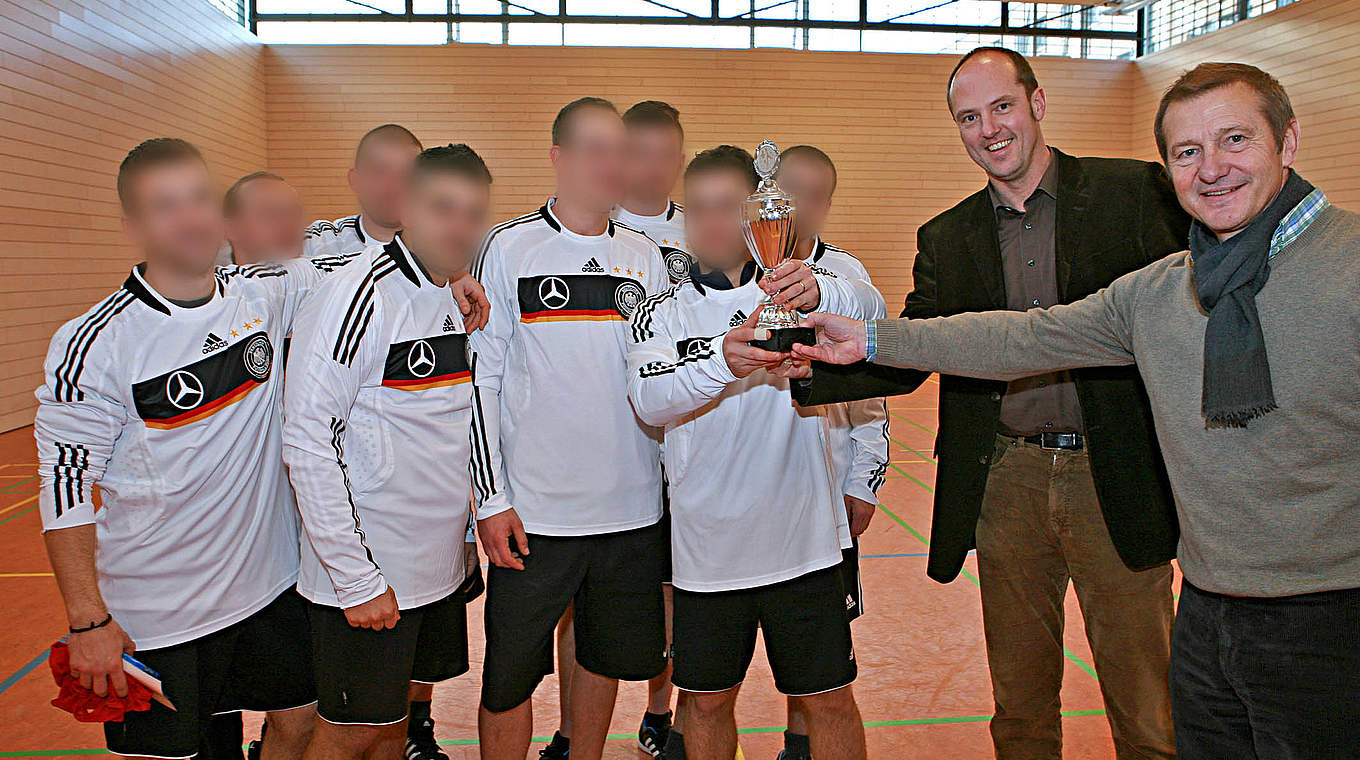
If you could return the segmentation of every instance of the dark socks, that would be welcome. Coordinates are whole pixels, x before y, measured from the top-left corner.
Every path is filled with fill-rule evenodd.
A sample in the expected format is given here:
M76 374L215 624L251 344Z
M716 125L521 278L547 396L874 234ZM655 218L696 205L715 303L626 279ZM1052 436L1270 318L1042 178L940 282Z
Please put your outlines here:
M784 733L785 747L787 755L793 758L806 758L811 756L809 736L802 734L794 733L786 730Z
M409 707L409 717L407 729L409 739L433 738L433 722L431 718L431 701L411 701Z
M685 760L685 753L682 733L677 729L672 727L667 739L663 752L663 757L667 760Z

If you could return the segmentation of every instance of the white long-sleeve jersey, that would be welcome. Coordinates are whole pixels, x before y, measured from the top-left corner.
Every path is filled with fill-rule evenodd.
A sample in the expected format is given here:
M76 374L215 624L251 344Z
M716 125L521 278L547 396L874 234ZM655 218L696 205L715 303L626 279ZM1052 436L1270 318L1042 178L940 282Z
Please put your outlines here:
M788 398L788 381L760 370L738 380L725 362L721 345L727 330L741 325L765 298L755 281L730 289L715 288L709 276L696 276L648 300L633 316L634 343L629 351L629 397L643 421L665 427L665 464L670 487L673 584L678 588L702 593L758 587L786 580L842 561L836 514L845 515L839 487L832 473L827 428L820 413L795 407Z
M613 220L601 236L579 236L557 221L549 205L492 228L474 270L492 305L488 326L470 335L474 376L473 481L479 520L514 508L529 533L564 536L603 534L656 524L662 514L658 432L641 423L628 403L626 369L628 318L647 294L666 289L669 280L658 247L641 232Z
M877 503L876 493L883 483L890 460L889 437L889 418L885 399L868 399L860 401L814 407L825 417L828 425L834 471L843 493L870 503ZM868 285L859 291L869 297L866 306L869 320L886 317L886 302L872 283L868 271L858 259L846 250L817 239L808 262L832 272L841 279ZM842 549L852 545L848 519L842 504L837 511Z
M295 582L298 568L298 518L280 454L283 343L302 297L325 273L346 263L346 256L296 260L287 264L218 268L210 302L184 309L155 292L136 267L122 288L58 330L48 351L35 426L41 481L40 509L45 531L96 524L98 584L108 608L140 648L153 649L181 643L227 627L260 609ZM96 512L92 494L98 484L103 506Z
M310 257L358 253L373 245L385 245L388 241L376 240L365 228L361 213L334 220L317 220L306 228L304 244L304 257Z
M370 246L351 267L322 283L299 311L288 361L283 449L305 530L298 590L304 597L323 605L353 607L394 588L400 608L412 608L443 599L464 580L463 550L470 509L471 372L461 314L449 288L434 285L399 236L385 246Z
M666 211L654 217L636 214L620 206L615 207L611 215L614 219L643 232L659 246L671 284L675 284L688 277L693 260L688 250L684 222L684 209L682 205L669 200Z

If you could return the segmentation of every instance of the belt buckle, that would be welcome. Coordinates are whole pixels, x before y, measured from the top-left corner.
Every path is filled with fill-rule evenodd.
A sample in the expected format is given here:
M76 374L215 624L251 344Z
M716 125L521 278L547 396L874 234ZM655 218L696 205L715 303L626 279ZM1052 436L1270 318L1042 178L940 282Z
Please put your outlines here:
M1075 450L1077 446L1077 438L1078 434L1072 433L1042 433L1040 436L1040 446L1042 450L1053 451L1066 451Z

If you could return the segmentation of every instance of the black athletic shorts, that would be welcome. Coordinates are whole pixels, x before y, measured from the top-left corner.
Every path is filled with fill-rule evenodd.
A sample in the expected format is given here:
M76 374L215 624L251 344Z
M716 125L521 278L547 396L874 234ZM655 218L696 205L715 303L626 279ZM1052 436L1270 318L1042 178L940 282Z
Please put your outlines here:
M469 670L465 595L456 591L443 599L415 608L400 610L400 619L392 629L377 630L350 626L342 608L310 603L319 716L329 722L339 724L384 725L399 722L407 716L409 682L435 683L464 674Z
M851 622L857 619L864 614L863 592L859 559L859 552L858 539L854 538L851 548L842 549L842 561L839 566L844 594L845 607L847 616Z
M528 700L544 676L553 672L554 628L569 604L573 604L577 662L593 673L623 680L646 680L663 672L666 662L666 637L662 585L666 566L665 533L659 524L636 530L582 537L528 536L530 554L522 558L526 569L521 571L491 566L488 575L485 613L486 649L482 683L482 705L492 712L505 712Z
M199 753L200 737L209 735L209 722L214 714L241 710L280 711L309 705L316 701L311 662L311 643L304 600L292 588L249 617L223 629L180 644L135 652L136 657L160 675L166 697L175 705L175 712L154 701L148 711L129 712L122 721L103 724L108 749L118 755L187 758Z
M833 566L789 580L756 588L722 592L691 592L676 588L674 592L673 631L675 659L672 680L677 688L693 692L721 692L735 687L743 681L754 654L758 628L762 634L777 690L788 696L806 696L839 689L855 681L857 671L839 566Z

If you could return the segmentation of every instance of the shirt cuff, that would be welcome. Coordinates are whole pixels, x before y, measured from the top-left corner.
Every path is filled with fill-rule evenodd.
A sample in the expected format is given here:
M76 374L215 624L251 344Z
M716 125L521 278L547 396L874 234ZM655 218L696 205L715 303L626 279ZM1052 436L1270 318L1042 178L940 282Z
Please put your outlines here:
M867 361L873 362L877 354L877 333L876 320L866 320L866 341L865 348Z

